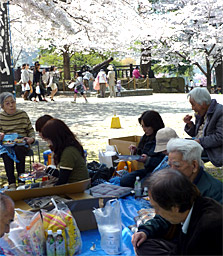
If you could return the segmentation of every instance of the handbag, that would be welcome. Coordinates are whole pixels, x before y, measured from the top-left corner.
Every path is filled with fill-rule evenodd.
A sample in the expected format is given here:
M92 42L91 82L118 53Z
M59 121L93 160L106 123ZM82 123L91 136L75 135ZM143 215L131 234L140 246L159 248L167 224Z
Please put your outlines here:
M96 90L100 90L100 86L99 82L95 80L93 83L93 88Z
M40 94L41 93L40 90L40 86L38 84L36 87L36 94Z

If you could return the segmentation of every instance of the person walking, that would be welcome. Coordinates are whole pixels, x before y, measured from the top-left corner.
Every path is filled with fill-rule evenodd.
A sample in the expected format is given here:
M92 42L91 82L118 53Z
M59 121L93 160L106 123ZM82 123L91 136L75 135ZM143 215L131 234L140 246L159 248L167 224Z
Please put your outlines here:
M110 93L110 98L115 97L116 97L115 84L115 73L114 69L112 65L109 65L107 69L109 70L108 75L107 75L109 87Z
M60 78L59 70L58 72L57 67L53 66L51 66L49 74L49 85L51 88L52 89L50 97L52 102L53 101L55 100L53 98L54 96L58 90L59 76Z

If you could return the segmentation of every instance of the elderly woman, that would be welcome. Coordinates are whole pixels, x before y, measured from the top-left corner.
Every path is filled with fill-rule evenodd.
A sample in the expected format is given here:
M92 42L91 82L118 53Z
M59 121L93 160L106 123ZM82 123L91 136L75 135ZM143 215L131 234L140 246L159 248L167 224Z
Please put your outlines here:
M0 141L2 142L5 136L13 133L17 133L19 137L23 138L28 145L34 143L35 139L35 133L30 120L26 112L22 110L16 109L16 100L13 94L8 92L4 92L0 94L0 103L3 110L0 114ZM9 189L16 189L16 181L14 173L14 159L16 162L16 168L19 178L19 175L25 172L25 157L30 147L16 145L12 147L8 148L3 145L0 152L4 162L7 178L8 176ZM24 183L18 179L19 186ZM14 153L15 157L11 154Z

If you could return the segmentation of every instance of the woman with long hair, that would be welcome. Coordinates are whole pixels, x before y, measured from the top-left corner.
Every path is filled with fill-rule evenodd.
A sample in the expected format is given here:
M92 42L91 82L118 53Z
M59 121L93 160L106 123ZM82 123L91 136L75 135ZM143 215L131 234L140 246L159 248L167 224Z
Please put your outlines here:
M49 147L53 152L54 163L57 168L46 167L46 166L40 163L33 164L33 167L37 172L42 171L46 172L47 174L57 178L55 185L60 185L68 183L71 183L87 179L89 178L85 160L84 151L82 145L78 141L73 133L69 128L62 120L56 119L49 119L41 129L41 135L43 139L49 143Z
M137 119L145 134L141 137L138 147L132 145L129 147L131 154L136 155L136 154L142 156L138 161L144 163L144 169L138 170L135 171L122 177L120 182L121 186L133 187L137 175L140 179L144 178L147 174L152 172L159 163L161 162L165 155L162 153L155 153L154 151L156 144L156 139L155 139L157 131L165 126L163 121L159 113L153 110L149 110L142 113L142 115Z

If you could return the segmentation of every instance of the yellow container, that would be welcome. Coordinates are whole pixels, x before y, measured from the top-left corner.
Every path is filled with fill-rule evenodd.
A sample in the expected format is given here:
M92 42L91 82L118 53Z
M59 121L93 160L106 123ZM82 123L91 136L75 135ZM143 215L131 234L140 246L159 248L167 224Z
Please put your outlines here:
M119 117L115 116L113 116L111 122L111 128L117 128L115 129L121 128L120 120Z

